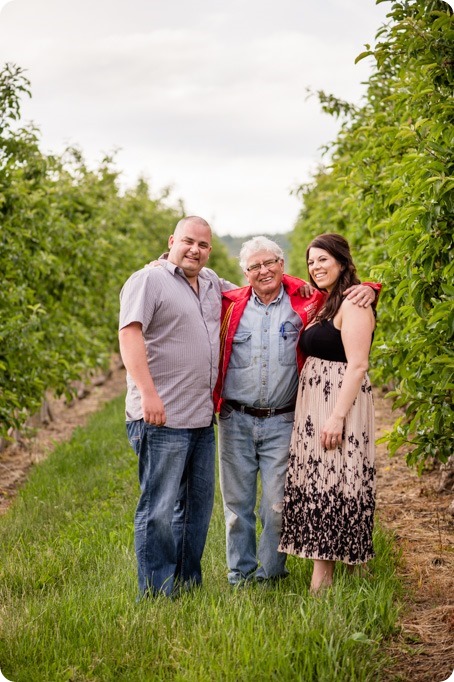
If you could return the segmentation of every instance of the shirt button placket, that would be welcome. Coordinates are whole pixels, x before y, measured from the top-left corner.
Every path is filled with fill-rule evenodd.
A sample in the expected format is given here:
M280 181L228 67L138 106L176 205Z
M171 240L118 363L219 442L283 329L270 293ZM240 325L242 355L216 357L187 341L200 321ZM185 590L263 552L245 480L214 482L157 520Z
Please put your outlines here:
M262 358L260 392L260 404L266 404L268 391L268 377L267 373L268 359L268 351L265 355L263 351ZM263 317L262 330L262 340L261 347L264 352L269 346L270 324L269 315L269 310L266 310Z

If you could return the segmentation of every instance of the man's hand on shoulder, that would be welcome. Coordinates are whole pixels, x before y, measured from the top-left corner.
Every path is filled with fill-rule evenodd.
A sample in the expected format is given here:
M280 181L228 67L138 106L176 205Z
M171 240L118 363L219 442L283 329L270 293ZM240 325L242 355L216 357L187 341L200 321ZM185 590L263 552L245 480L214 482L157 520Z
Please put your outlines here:
M160 264L159 260L154 260L150 262L146 264L145 264L144 268L149 268L162 267L161 262Z
M369 285L357 284L359 285L354 285L346 289L343 293L344 296L354 304L358 305L360 307L368 307L375 302L376 296L376 292Z
M316 289L311 285L308 283L304 283L299 289L299 290L301 297L306 298L310 298Z

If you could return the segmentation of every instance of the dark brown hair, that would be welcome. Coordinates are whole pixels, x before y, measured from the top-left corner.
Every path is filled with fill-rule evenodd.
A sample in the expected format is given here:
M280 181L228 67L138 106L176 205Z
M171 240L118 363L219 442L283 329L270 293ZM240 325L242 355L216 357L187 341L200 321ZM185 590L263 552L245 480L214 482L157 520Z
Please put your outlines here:
M349 245L346 239L337 233L321 234L314 238L308 246L306 252L306 263L308 263L310 249L314 247L322 249L326 251L335 258L342 268L340 275L331 292L327 298L324 307L317 316L318 320L329 319L333 318L344 300L343 293L349 286L360 283L350 251ZM314 287L319 288L314 280L310 277L310 282Z

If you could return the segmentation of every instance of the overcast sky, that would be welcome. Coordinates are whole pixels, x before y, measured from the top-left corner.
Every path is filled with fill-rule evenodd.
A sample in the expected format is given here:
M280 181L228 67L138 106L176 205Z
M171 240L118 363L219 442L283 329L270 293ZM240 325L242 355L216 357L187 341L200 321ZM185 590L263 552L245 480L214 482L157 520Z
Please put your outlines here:
M66 145L78 144L89 163L97 163L105 153L118 149L116 165L126 186L135 183L140 174L148 179L153 193L172 185L171 200L183 199L188 214L198 214L209 220L217 233L237 235L291 231L301 203L289 193L292 188L307 181L322 157L320 147L336 136L338 123L322 112L316 98L307 99L306 89L321 90L353 102L359 101L371 67L369 59L353 64L366 43L372 43L391 6L389 1L378 5L372 0L130 0L12 0L0 3L0 62L12 61L25 69L32 85L33 99L23 103L23 117L40 127L44 152L61 152Z

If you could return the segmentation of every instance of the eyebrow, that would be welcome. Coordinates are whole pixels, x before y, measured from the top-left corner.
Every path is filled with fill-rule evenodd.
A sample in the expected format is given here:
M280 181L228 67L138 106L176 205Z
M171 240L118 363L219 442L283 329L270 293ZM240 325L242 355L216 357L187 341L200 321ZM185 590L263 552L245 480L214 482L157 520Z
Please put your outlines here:
M195 243L197 240L188 236L184 236L183 238L182 236L182 240L188 241L192 243ZM211 245L207 242L203 241L199 242L196 243L200 244L198 245L204 247L208 247Z

